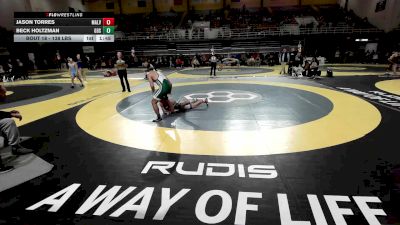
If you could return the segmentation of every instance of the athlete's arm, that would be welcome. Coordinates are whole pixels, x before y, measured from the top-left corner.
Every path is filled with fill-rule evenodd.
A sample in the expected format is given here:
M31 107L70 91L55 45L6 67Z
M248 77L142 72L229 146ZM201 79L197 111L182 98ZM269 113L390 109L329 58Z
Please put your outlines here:
M393 64L395 63L392 61L395 56L394 54L392 55L388 58L388 61Z
M161 108L163 112L163 113L167 114L168 112L165 108L164 104L161 102L160 103Z
M151 89L154 94L155 90L153 78L153 74L154 73L150 72L146 75L148 76L148 81Z

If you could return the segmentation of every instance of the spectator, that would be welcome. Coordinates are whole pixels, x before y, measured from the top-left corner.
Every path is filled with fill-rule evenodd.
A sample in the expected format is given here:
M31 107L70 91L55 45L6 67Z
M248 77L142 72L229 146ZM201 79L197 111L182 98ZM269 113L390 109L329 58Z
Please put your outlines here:
M295 58L297 54L297 53L294 48L292 48L289 54L289 63L288 74L292 74L292 67L294 66Z
M334 62L336 63L340 63L340 54L341 56L340 51L338 48L335 53L335 58Z
M282 67L281 68L280 74L286 74L285 68L289 61L290 56L285 47L282 52L279 55L279 63L280 63Z
M312 61L310 65L310 69L309 73L312 78L314 78L319 75L318 71L319 63L318 59L315 56L314 58L313 56Z
M348 58L349 56L349 61L352 62L354 62L354 52L353 51L349 51Z
M270 66L274 66L275 64L275 58L273 53L271 53L268 55L268 59L267 64Z
M400 64L400 52L393 52L393 53L388 60L390 64L389 65L389 69L392 69L394 77L395 76L397 75L397 68Z
M194 56L192 60L191 64L193 68L199 67L200 65L199 61L198 61L196 56Z
M0 111L0 129L1 133L5 136L5 138L10 146L11 146L12 154L17 155L21 155L28 154L34 152L33 150L25 148L20 144L20 137L18 127L17 128L15 121L11 118L15 118L21 120L22 120L22 116L21 116L20 112L19 112L15 110L9 111L11 112ZM0 97L1 99L5 99L6 95L6 89L4 86L0 85Z
M88 70L92 70L93 69L91 60L89 56L87 55L85 55L86 61L87 66Z
M177 57L176 62L176 67L182 69L183 67L183 62L180 57Z
M369 50L368 49L365 53L364 62L362 62L368 64L370 61L371 54Z
M18 69L18 76L19 76L23 79L28 79L28 72L25 65L24 65L20 59L16 59L16 65Z
M255 59L252 54L249 60L248 58L247 65L250 66L255 66Z
M173 60L172 56L170 56L169 59L169 66L170 68L174 67Z
M377 52L373 51L372 55L373 53L372 60L374 64L378 64L379 58L379 56Z
M297 53L294 60L294 64L293 66L297 67L303 64L303 55L302 57L301 52L297 52Z
M3 66L1 65L0 65L0 76L2 81L4 82L5 78L6 75L4 74L6 74L4 68L3 70Z

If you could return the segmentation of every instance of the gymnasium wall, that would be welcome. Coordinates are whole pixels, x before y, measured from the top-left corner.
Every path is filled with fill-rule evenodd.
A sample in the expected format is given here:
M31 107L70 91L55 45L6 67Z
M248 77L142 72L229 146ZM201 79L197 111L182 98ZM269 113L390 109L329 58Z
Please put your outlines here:
M295 6L299 5L299 0L264 0L264 7L280 7Z
M123 10L124 13L145 13L151 11L153 6L152 4L152 0L133 0L127 1L122 0ZM156 7L158 12L167 12L173 9L178 12L182 12L187 10L187 0L155 0ZM217 10L223 8L223 0L189 0L190 8L193 6L196 10L202 11L205 10ZM242 8L245 4L246 8L259 8L261 5L261 0L225 0L227 5L229 5L233 8ZM264 7L276 7L295 6L299 5L299 0L263 0ZM336 4L338 0L301 0L301 5L321 5ZM146 7L138 7L138 1L145 2ZM117 9L118 5L117 0L115 0L115 6ZM117 14L120 11L115 10ZM97 2L101 2L100 0Z
M167 12L171 10L172 9L177 12L182 12L187 10L187 1L185 0L156 0L156 5L157 11L162 12Z
M122 1L124 0L121 1L122 5L122 12L125 14L134 14L151 12L153 9L152 1L150 0L138 0ZM117 9L118 5L118 4L117 0L115 0L115 5L116 9L115 12L118 13L119 13L119 9ZM143 4L139 6L139 4Z
M89 11L96 12L114 12L114 10L120 10L116 7L118 7L117 0L84 0L84 4L85 8ZM108 3L114 4L114 8L116 9L108 8L107 7L107 3Z
M231 8L242 8L245 4L246 8L259 8L261 5L261 1L259 0L242 0L238 1L232 0L226 0L226 4L231 6ZM267 0L263 0L265 1Z
M354 11L356 15L362 18L367 17L368 21L375 26L386 31L387 32L392 30L395 28L399 27L400 21L400 0L386 0L386 5L384 10L377 12L375 12L376 7L378 2L382 0L348 0L348 9ZM339 0L339 4L344 8L346 0Z
M86 9L84 5L82 5L82 0L61 0L63 1L57 0L0 0L0 26L4 27L10 30L14 27L13 26L14 12L21 11L21 12L28 11L68 11L68 7L76 8L74 9L79 10L85 11Z
M129 0L131 1L121 0L123 12L125 14L129 14L148 13L152 11L153 7L152 0ZM155 0L155 6L158 12L168 12L172 9L177 12L182 12L187 10L187 0ZM119 15L119 7L118 0L115 0L115 13Z
M14 11L28 11L30 10L30 6L29 1L23 0L12 0L14 1L6 0L0 0L0 6L1 4L0 11L0 26L6 28L10 30L13 28L13 20L14 14L13 16Z
M300 4L304 6L309 5L332 5L337 4L337 0L265 0L263 1L264 7L282 7L293 6L297 6Z
M332 5L337 4L337 0L301 0L301 4L304 5Z
M195 9L196 10L202 11L205 10L215 10L222 9L223 7L223 0L191 0L191 7L192 5Z
M85 11L85 7L82 4L82 0L61 0L63 1L57 0L59 1L51 0L30 0L31 8L32 6L32 11L68 11L69 7L73 8L77 10Z

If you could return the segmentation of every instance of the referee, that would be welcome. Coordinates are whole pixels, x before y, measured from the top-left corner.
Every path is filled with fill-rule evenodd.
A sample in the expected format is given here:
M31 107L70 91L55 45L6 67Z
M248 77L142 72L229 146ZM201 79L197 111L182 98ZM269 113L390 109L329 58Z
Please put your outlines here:
M213 72L214 74L214 78L216 75L217 59L215 55L214 54L213 52L212 55L210 59L211 65L210 77L212 77Z
M122 88L122 92L124 92L126 91L125 87L124 82L125 81L128 92L131 92L129 83L127 77L127 66L126 62L122 59L122 52L117 52L117 58L118 58L116 62L115 66L117 70L118 76L119 76Z

